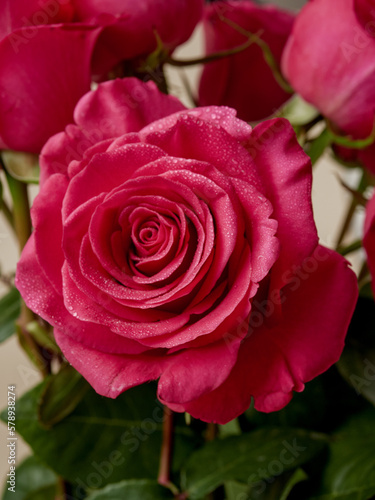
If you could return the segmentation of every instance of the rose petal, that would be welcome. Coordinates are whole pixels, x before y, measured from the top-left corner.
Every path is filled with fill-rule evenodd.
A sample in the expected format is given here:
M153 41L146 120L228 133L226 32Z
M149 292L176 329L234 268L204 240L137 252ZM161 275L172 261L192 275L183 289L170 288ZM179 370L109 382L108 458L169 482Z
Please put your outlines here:
M24 249L17 267L16 280L16 285L20 292L28 307L34 311L56 328L63 329L65 336L71 336L97 350L101 352L114 352L120 354L125 353L136 354L145 351L145 348L136 342L112 333L108 327L92 323L79 321L68 312L64 305L62 295L58 294L48 280L42 268L36 258L35 243L33 234Z
M367 256L368 263L372 277L372 287L375 291L375 196L373 196L367 205L366 210L366 214L364 230L363 246L364 246Z
M229 106L237 109L239 118L248 121L259 120L273 114L291 95L284 91L276 80L271 69L265 60L262 49L254 42L251 46L237 54L205 65L200 82L199 93L199 101L201 105L217 104ZM227 23L231 22L250 33L256 34L268 45L277 63L280 63L282 52L293 25L294 17L291 13L277 8L271 5L259 6L248 0L240 1L219 1L206 6L203 24L207 55L230 49L240 46L246 42L246 35Z
M284 73L295 90L306 100L314 105L328 118L346 133L358 138L369 137L374 125L375 93L374 79L375 75L375 41L372 32L365 31L358 21L353 8L353 0L314 0L306 4L297 17L290 37L283 53L282 66Z
M73 17L73 6L70 0L52 2L48 0L3 0L2 5L2 14L0 17L0 40L6 36L19 28L23 28L21 34L26 41L32 39L36 34L36 26L41 25L62 23L70 22ZM17 46L17 37L14 40Z
M61 294L62 284L61 269L64 261L64 257L61 246L63 229L62 227L61 212L62 203L68 184L66 177L60 174L54 174L46 183L43 190L40 191L33 204L31 213L34 229L35 247L37 258L45 273L57 293Z
M197 349L191 348L173 356L163 372L158 383L158 397L163 404L183 404L195 399L208 392L215 390L226 379L236 362L238 349L241 339L236 339L229 350L227 345L223 340Z
M0 75L0 134L9 147L13 149L39 153L43 145L50 136L62 130L73 118L73 111L78 100L90 87L90 64L93 47L100 31L96 26L89 27L77 24L73 26L43 26L36 28L37 32L32 39L22 38L22 45L16 45L15 36L23 37L22 30L17 30L0 42L0 62L3 69ZM16 48L18 52L15 58Z
M182 407L194 417L223 424L245 411L250 404L251 396L255 398L255 409L267 412L280 410L291 400L293 390L302 391L305 383L326 370L337 361L343 349L345 336L356 302L358 294L355 274L348 268L347 261L334 252L319 246L309 262L312 269L316 269L303 279L297 276L293 286L286 291L282 320L269 327L265 321L259 328L250 329L248 337L241 346L236 365L228 378L218 389Z
M281 288L287 283L283 277L283 272L290 269L293 265L299 265L304 258L311 254L318 242L318 238L312 211L311 196L312 173L310 160L298 143L294 132L289 122L283 119L274 119L257 125L252 132L251 138L246 145L259 167L259 174L265 186L264 194L271 202L274 209L272 216L278 223L277 237L280 242L280 255L272 270L272 288Z
M74 118L77 125L83 129L92 133L98 129L103 138L118 137L130 132L137 132L151 122L181 110L186 109L177 98L161 94L153 82L143 83L135 78L126 78L102 83L96 91L87 93L79 102L74 113Z
M157 379L160 375L167 360L157 352L135 356L129 356L118 354L111 354L100 352L93 348L89 348L74 340L63 331L59 329L55 329L55 338L67 359L79 373L81 373L98 394L111 398L115 398L124 391L148 381Z

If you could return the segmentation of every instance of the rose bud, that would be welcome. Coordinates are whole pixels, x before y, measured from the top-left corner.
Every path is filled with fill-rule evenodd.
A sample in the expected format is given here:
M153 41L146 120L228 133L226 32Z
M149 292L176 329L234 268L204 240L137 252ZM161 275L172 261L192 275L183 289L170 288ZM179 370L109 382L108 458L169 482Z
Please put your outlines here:
M203 9L203 0L147 0L140 2L126 0L110 0L105 2L93 0L5 0L6 15L0 18L0 64L3 69L0 74L0 146L38 154L48 138L60 131L73 120L73 112L79 98L89 90L94 75L106 80L114 66L127 60L140 57L144 58L156 49L158 35L166 52L172 52L174 48L188 39L201 17Z
M236 109L240 118L246 121L256 121L271 115L290 97L290 93L285 92L276 80L271 69L265 60L262 50L256 43L252 43L248 48L234 55L206 64L202 74L199 90L199 101L201 105L227 105ZM248 32L259 35L260 39L267 43L277 63L280 63L283 48L291 31L295 15L270 5L266 6L260 6L249 0L227 1L220 1L206 6L203 23L207 55L234 48L240 46L246 42L246 35L236 29L236 25ZM226 20L234 24L228 24Z
M55 338L68 361L84 376L99 394L113 398L132 387L158 378L158 398L172 410L188 413L201 420L225 423L247 410L253 396L258 411L277 411L290 401L293 391L302 391L305 383L321 373L338 360L357 297L357 279L342 256L319 245L311 205L311 162L299 145L289 121L277 118L252 128L236 117L233 108L210 107L187 110L177 99L160 93L154 84L131 78L104 83L81 99L75 110L75 122L47 142L41 154L42 186L31 211L34 229L17 267L16 284L28 306L53 326Z
M349 135L354 139L364 139L370 136L374 129L375 119L375 38L359 22L355 14L353 0L315 0L306 4L297 17L291 35L285 48L282 60L283 72L295 90L306 100L318 108L325 117L329 119L338 133ZM367 149L358 151L356 155L369 169L375 172L375 147L371 146Z

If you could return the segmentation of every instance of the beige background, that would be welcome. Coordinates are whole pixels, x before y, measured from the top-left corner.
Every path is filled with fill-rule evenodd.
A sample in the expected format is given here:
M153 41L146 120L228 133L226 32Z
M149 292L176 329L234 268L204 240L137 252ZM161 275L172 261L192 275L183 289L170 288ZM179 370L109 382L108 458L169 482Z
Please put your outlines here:
M313 201L315 217L320 237L323 244L333 247L335 241L337 230L342 220L344 210L349 200L349 196L340 185L338 177L345 177L348 182L355 181L356 173L352 174L350 179L346 172L332 162L329 157L324 157L315 168L313 191ZM18 397L38 382L39 378L37 371L33 368L13 337L0 346L0 407L4 408L6 404L7 385L16 384ZM3 274L14 271L18 256L17 244L1 214L0 215L0 263ZM198 30L191 42L182 47L175 53L176 57L189 57L201 54L200 41L200 34ZM0 428L0 471L8 472L7 458L8 454L6 446L7 428L1 423ZM183 86L177 70L170 70L168 75L172 83L172 90L174 94L185 100ZM19 463L28 452L27 446L19 438L17 457ZM194 88L199 73L199 68L193 68L186 72ZM290 2L293 7L301 5L304 1L296 0ZM4 293L4 287L0 286L0 294ZM281 5L285 6L287 2L279 1ZM360 231L361 222L359 220L358 225ZM34 196L37 189L33 189Z

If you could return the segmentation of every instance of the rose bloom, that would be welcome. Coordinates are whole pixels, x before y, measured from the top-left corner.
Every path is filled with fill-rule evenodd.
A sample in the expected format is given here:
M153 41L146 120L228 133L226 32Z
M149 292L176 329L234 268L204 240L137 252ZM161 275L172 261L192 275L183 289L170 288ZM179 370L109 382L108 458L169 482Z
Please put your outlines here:
M292 398L292 391L303 391L304 383L323 372L339 358L357 295L356 277L340 255L319 245L311 207L311 166L288 121L279 118L258 125L255 129L235 117L235 111L225 107L187 109L175 98L161 94L153 83L144 84L134 78L101 83L98 89L83 96L75 110L75 122L47 142L41 154L41 190L32 207L33 233L24 250L17 269L16 284L29 307L54 326L55 338L67 359L100 394L113 398L131 387L158 378L158 398L172 410L189 413L202 420L226 423L247 409L253 396L256 409L268 412L282 408Z
M372 288L375 295L375 194L367 205L366 209L366 213L364 231L363 245L365 249L367 256L368 264L371 274L373 278L372 284Z
M295 90L306 100L314 105L331 121L337 132L350 135L355 139L363 139L369 137L374 129L375 117L375 19L364 26L359 21L354 10L354 6L362 20L371 13L371 2L354 0L314 0L306 4L297 17L291 35L285 48L282 60L283 72ZM354 158L358 157L371 171L375 173L375 145L361 151L354 151Z
M264 58L261 48L254 43L250 47L234 55L205 65L200 82L199 93L199 101L201 105L225 105L233 107L238 111L238 117L246 121L253 121L262 119L270 115L291 96L281 88ZM293 14L270 5L266 6L260 6L249 0L240 0L236 1L220 1L206 6L203 19L206 53L209 55L217 52L234 48L245 43L247 38L232 25L224 21L229 20L245 30L259 36L269 46L276 61L280 63L282 52L292 28L294 20Z
M156 32L162 41L165 49L170 52L189 38L201 17L203 9L203 0L143 0L139 1L125 0L81 0L3 0L6 15L0 16L0 64L2 68L0 75L0 146L33 153L39 153L46 140L73 121L73 111L79 99L88 91L93 77L105 80L116 65L121 65L138 58L144 59L157 48Z

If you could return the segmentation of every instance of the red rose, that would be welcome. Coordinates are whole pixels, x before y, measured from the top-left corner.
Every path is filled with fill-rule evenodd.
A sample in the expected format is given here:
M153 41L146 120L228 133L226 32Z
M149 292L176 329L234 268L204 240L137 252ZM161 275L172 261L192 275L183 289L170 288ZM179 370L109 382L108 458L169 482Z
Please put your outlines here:
M303 98L317 107L335 126L342 133L351 135L355 140L369 137L374 127L375 111L375 29L366 29L359 23L354 10L354 0L315 0L307 3L296 18L292 33L285 48L282 61L283 72L293 87ZM368 168L375 172L375 145L359 152L358 156ZM362 14L364 14L365 2L362 2ZM370 3L366 2L369 15Z
M201 105L225 105L233 107L237 110L239 118L248 121L260 120L274 113L291 95L281 88L264 58L261 48L254 43L249 48L235 55L205 65L200 83L199 98ZM204 30L206 46L206 53L210 54L240 46L246 42L246 37L232 26L226 23L225 19L236 24L247 31L256 34L268 44L276 61L280 63L283 48L291 31L295 17L290 13L271 6L259 6L248 0L220 1L206 6L204 17Z
M339 358L357 295L356 278L341 255L319 246L311 206L311 166L287 120L277 119L259 125L253 130L229 108L211 107L186 110L177 99L161 94L152 83L144 84L133 78L104 83L81 99L75 110L75 124L49 140L42 151L42 187L32 209L34 231L22 255L17 272L16 283L29 307L54 326L55 337L66 357L102 396L115 397L126 389L157 378L159 399L175 411L186 411L203 420L225 423L247 409L253 395L256 409L266 411L279 410L291 399L293 390L302 391L304 383L325 370Z
M188 39L202 15L203 0L147 0L140 2L125 0L27 0L5 0L5 14L0 21L0 64L2 68L0 75L0 145L13 149L39 153L46 140L73 121L73 112L78 100L89 90L93 74L106 79L108 73L118 63L151 53L157 46L155 30L170 53L174 48Z
M367 205L366 210L366 214L364 232L363 245L367 254L368 264L372 276L373 278L372 287L375 294L375 194Z

